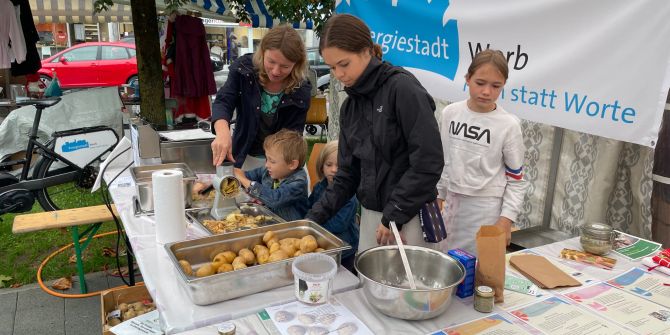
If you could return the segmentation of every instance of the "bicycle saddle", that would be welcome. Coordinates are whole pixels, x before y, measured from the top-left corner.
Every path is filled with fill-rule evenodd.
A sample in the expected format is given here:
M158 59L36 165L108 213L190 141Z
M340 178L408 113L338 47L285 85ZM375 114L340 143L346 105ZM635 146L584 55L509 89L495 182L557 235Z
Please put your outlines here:
M54 105L61 101L61 97L55 97L53 98L36 99L32 99L21 101L17 101L16 104L18 106L24 106L33 105L37 108L39 108L43 109Z

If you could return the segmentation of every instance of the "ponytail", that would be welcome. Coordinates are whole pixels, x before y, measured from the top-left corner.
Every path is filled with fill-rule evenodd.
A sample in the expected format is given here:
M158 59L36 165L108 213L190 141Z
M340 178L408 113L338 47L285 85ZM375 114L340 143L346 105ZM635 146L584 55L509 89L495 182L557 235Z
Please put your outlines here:
M371 51L373 56L380 60L382 60L383 55L381 46L379 44L375 43L373 43L373 46Z

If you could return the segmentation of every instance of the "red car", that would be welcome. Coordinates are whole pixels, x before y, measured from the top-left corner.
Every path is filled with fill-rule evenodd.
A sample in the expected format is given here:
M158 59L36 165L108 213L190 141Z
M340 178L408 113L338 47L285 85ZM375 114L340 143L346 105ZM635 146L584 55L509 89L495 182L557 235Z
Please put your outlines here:
M55 70L62 88L74 88L108 86L118 86L124 84L131 84L138 79L138 72L135 45L115 42L90 42L76 45L42 61L42 67L38 72L42 81L48 84L52 78L52 70Z

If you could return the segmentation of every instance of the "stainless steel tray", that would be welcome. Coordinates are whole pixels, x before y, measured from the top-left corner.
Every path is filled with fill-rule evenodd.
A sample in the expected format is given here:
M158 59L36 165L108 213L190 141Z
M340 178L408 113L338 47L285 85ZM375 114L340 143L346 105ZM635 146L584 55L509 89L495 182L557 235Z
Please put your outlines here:
M166 244L165 248L178 274L180 286L184 289L192 301L198 305L206 305L292 284L293 282L292 266L293 258L271 263L251 266L244 269L202 277L187 276L178 264L178 260L186 260L191 264L194 270L205 264L210 263L214 255L225 250L231 250L236 251L242 248L251 248L257 244L262 244L262 238L265 232L273 230L279 239L290 237L298 238L311 234L315 236L319 245L325 249L324 253L334 258L339 266L341 259L341 252L352 247L313 221L297 220L258 228L191 240Z
M259 227L281 223L286 221L272 212L266 207L253 203L239 203L237 209L242 214L254 216L262 215L270 218L258 224ZM251 229L246 227L238 227L232 230L223 232L214 232L203 224L204 220L216 220L211 215L211 208L201 208L199 209L194 209L186 210L187 217L194 223L200 226L205 230L213 235L228 233L240 230ZM225 214L227 215L233 212L232 210Z

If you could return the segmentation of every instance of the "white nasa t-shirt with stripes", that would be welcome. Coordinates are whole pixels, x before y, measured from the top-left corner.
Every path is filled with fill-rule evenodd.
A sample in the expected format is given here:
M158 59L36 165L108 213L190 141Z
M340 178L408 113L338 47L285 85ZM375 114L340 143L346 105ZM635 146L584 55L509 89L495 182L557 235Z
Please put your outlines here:
M502 197L501 215L515 221L523 203L527 184L523 177L523 166L525 150L519 118L503 110L498 104L495 110L485 113L474 112L468 108L466 100L448 105L443 109L439 124L444 154L445 166L438 186L439 198L444 199L447 191L469 196L494 197Z

